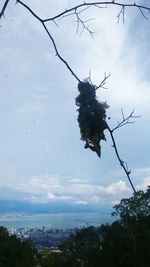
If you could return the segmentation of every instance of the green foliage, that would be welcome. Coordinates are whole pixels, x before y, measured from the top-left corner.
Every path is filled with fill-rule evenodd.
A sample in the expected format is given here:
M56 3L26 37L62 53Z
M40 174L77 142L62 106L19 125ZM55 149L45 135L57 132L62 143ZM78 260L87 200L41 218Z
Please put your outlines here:
M120 215L120 219L116 221L110 225L102 225L98 228L93 227L89 227L81 230L75 234L70 236L70 238L63 243L60 248L62 252L62 254L66 256L66 263L70 262L70 267L74 266L91 267L96 267L100 266L107 267L146 267L150 266L150 254L149 250L150 238L150 211L149 207L150 195L150 189L149 186L146 192L140 191L135 194L130 198L121 200L119 204L115 206L115 214Z
M31 241L23 241L23 242L18 238L15 236L9 236L8 232L6 228L0 227L0 267L32 267L36 266L35 259L37 252L33 245Z
M69 266L89 266L94 267L98 266L99 255L101 244L101 239L100 237L98 228L97 228L90 226L90 227L83 229L76 233L71 235L69 239L64 242L60 247L60 248L65 255L67 255L70 260L71 265Z
M65 255L61 253L49 252L42 252L44 253L40 253L38 257L39 259L40 267L70 267L72 266L70 260L70 258Z
M76 99L76 105L79 106L78 113L79 111L78 119L80 130L81 135L81 139L86 142L85 147L86 148L90 148L91 150L96 152L99 157L101 156L101 152L100 141L102 140L106 140L105 138L104 131L107 127L107 124L105 120L106 118L106 108L108 108L108 106L106 103L100 102L96 99L96 87L87 82L80 82L78 85L79 95Z
M119 215L123 223L128 223L128 221L133 220L138 220L142 216L146 216L150 215L150 187L148 187L146 192L144 192L141 190L134 193L133 197L128 198L124 199L121 200L120 203L114 206L115 211L111 214L114 215Z
M112 224L113 225L102 226L101 229L103 237L103 241L101 258L103 266L107 266L112 267L114 266L119 267L146 267L150 266L150 255L149 251L150 235L150 216L141 218L137 221L131 221L126 227L119 221Z

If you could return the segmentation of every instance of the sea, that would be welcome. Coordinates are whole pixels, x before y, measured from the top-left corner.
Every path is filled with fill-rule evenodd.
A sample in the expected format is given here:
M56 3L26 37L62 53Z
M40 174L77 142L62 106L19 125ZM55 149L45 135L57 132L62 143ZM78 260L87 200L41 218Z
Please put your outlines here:
M95 212L91 211L93 212L79 212L73 213L69 212L63 213L45 213L39 214L17 213L1 213L0 216L0 226L3 226L9 229L30 228L37 228L39 229L43 227L59 229L64 229L79 228L86 227L91 225L96 226L100 226L101 224L112 223L115 219L115 218L111 216L111 212Z

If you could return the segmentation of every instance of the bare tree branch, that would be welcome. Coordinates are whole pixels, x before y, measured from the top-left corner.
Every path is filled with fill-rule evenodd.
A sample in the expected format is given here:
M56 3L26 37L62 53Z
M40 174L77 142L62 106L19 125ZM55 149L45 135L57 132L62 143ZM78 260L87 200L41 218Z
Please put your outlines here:
M92 38L93 40L93 36L94 32L91 31L87 25L86 27L86 23L94 19L82 20L81 17L78 15L85 10L85 9L79 12L76 12L76 10L75 10L75 14L77 18L77 29L76 33L78 33L80 24L81 24L82 28L80 35L81 36L84 30L88 31L90 35Z
M69 15L68 13L63 15L59 20L59 21L66 17L70 16L75 15L76 9L74 9L73 12L69 12ZM91 7L89 6L87 7L86 7L78 12L78 14L82 13L83 12L89 8Z
M134 193L136 193L136 190L133 184L130 176L131 172L132 171L128 169L127 163L122 160L119 153L115 139L113 133L114 130L111 130L109 126L108 125L107 123L107 128L110 134L112 140L114 151L115 149L115 153L118 160L125 173L130 184L132 188Z
M122 107L121 109L122 117L122 121L117 123L119 124L111 130L113 132L118 129L126 125L127 124L132 124L136 121L131 120L133 119L136 119L140 117L141 116L135 116L134 114L134 110L132 110L132 112L128 115L130 116L125 117L124 114Z
M143 17L147 20L150 20L148 18L144 13L141 7L139 7L139 9Z
M124 12L124 8L127 7L131 8L132 7L139 9L143 11L144 10L150 11L150 6L136 4L135 2L131 3L124 3L124 4L120 2L111 0L113 1L101 1L89 2L85 2L81 4L77 5L58 14L50 18L44 19L44 22L50 21L54 19L57 19L64 16L65 15L71 13L71 12L76 10L77 13L77 11L81 9L79 8L86 7L91 7L93 6L101 8L105 8L109 6L117 6L121 7L121 10L123 10L119 12L123 13ZM144 17L145 17L143 13L141 13ZM18 2L20 2L19 0Z
M58 26L56 20L60 20L65 17L75 15L77 19L77 33L79 29L79 24L83 25L82 26L82 28L81 35L84 30L87 30L93 38L93 33L86 24L89 20L84 21L84 19L83 21L79 15L79 14L85 12L88 8L93 6L94 7L105 8L112 5L117 6L119 6L121 9L118 15L118 22L120 19L121 14L123 17L123 21L124 23L124 19L125 7L131 7L138 8L143 16L145 17L145 15L142 10L146 10L150 11L150 6L140 5L139 5L135 3L123 4L119 2L114 1L97 1L90 3L92 2L85 2L81 4L77 5L58 14L50 18L44 19L40 18L30 7L21 1L17 0L16 3L18 3L23 6L39 21L40 21L45 30L49 37L54 47L56 54L59 58L66 66L71 73L76 79L79 83L81 81L78 77L67 62L60 54L57 47L53 37L52 36L50 32L46 26L46 22L51 21L57 26ZM104 79L96 89L100 88L105 88L104 86L107 78L111 75L108 75L108 77L106 75ZM6 3L10 0L8 0L4 3Z
M105 85L107 80L110 76L111 75L109 72L108 76L105 72L104 78L101 83L97 86L95 90L99 89L100 88L106 89L108 88L103 86Z
M108 125L107 123L107 128L110 134L112 140L114 151L115 149L115 153L120 164L124 171L131 186L135 194L136 192L136 191L131 179L130 174L131 176L131 169L129 170L127 163L128 162L123 161L120 156L118 150L116 142L114 136L114 131L126 125L126 124L130 124L136 122L131 120L134 119L136 119L140 117L141 116L135 116L134 114L134 110L132 110L132 112L128 115L130 116L125 117L122 107L121 109L122 117L122 121L117 123L119 124L118 125L112 129L111 130L109 126Z
M117 17L118 19L117 23L121 22L120 21L120 17L122 16L122 20L124 24L125 20L125 7L123 4L122 6L119 13L118 13Z
M4 16L5 11L9 2L9 0L6 0L0 13L0 18L1 20L2 16Z
M80 81L80 80L69 65L66 60L62 57L58 51L56 44L53 37L52 36L44 23L43 21L42 24L44 28L52 42L55 50L56 52L56 56L58 56L58 57L66 66L71 73L77 80L79 83Z
M57 55L58 57L66 66L71 73L77 80L79 83L80 81L80 80L74 72L67 62L60 54L56 45L54 38L53 38L45 24L44 20L39 17L39 16L35 14L36 13L32 11L34 10L30 10L32 9L21 1L19 0L16 2L20 4L23 6L41 23L50 39L54 47L56 53L56 57Z

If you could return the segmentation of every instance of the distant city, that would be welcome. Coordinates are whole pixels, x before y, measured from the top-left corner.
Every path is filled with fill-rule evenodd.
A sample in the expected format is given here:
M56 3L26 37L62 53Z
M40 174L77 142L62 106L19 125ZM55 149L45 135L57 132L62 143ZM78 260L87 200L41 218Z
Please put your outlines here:
M9 234L11 235L15 235L21 239L22 240L32 240L32 241L38 250L42 250L47 249L56 250L59 244L60 244L70 236L70 234L74 234L75 232L79 231L79 228L69 229L61 229L47 228L43 226L41 229L37 228L27 228L13 229L15 228L8 229Z
M76 232L82 228L92 225L97 227L104 223L111 223L115 218L111 217L112 207L103 205L95 206L73 205L65 203L56 202L44 204L36 204L24 202L12 201L6 200L8 201L0 200L0 226L6 227L11 235L15 234L15 235L23 240L32 240L38 250L47 249L51 249L57 250L57 246L70 236L69 235Z
M73 205L65 203L56 202L44 204L35 204L31 203L5 200L0 200L0 226L6 227L11 235L15 235L23 240L32 240L38 250L48 249L53 250L57 250L57 247L72 234L78 231L82 228L92 225L97 227L104 223L111 223L115 218L111 217L112 207L103 205L95 206Z

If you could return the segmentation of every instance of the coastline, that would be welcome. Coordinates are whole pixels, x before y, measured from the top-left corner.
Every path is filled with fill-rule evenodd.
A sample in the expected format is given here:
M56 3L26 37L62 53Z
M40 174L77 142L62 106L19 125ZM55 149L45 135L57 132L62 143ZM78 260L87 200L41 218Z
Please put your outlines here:
M72 212L52 213L26 213L22 212L6 213L0 213L0 225L9 228L16 228L14 229L23 228L39 228L46 227L62 229L68 228L83 227L89 225L98 226L104 223L111 223L114 219L109 212L100 212L95 211L91 212L78 212L70 213Z

